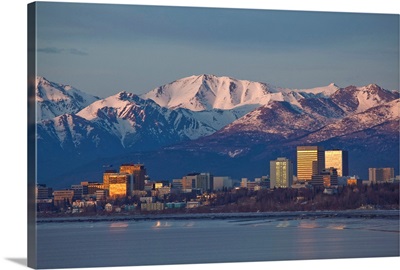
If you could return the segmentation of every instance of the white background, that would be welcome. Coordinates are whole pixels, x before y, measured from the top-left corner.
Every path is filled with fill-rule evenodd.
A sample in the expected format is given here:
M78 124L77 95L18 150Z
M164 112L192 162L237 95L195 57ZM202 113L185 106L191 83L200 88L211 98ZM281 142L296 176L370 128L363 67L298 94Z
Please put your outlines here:
M1 25L0 45L1 51L1 75L0 114L1 154L0 215L1 230L0 247L0 269L25 269L27 252L27 217L26 204L27 168L27 135L26 125L27 105L26 78L27 72L27 5L28 1L1 1L0 15ZM400 9L397 0L381 0L377 1L363 0L344 0L318 1L304 0L300 1L292 0L273 0L265 1L249 0L243 1L229 0L196 0L132 1L117 1L117 3L128 4L142 4L219 7L253 8L318 11L334 11L399 14ZM352 259L276 262L221 264L164 266L129 267L111 268L90 268L94 269L128 269L147 270L160 269L165 270L202 269L206 267L211 270L223 268L282 269L315 269L319 268L328 269L338 268L349 269L396 269L400 264L400 257L390 258ZM111 3L108 1L86 1L80 2L93 3ZM78 2L76 1L63 1L67 2Z

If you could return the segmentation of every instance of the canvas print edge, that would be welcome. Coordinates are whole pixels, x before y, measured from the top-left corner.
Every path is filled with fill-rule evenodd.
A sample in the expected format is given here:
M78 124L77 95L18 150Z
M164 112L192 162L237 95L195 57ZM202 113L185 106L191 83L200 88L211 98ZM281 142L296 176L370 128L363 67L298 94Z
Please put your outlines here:
M35 90L36 68L36 3L30 3L27 7L28 18L27 23L28 34L27 43L28 56L27 85L28 102L27 129L28 133L27 136L28 144L27 163L28 167L27 180L28 187L27 188L28 193L27 204L28 211L27 228L28 233L27 250L27 261L28 267L35 268L37 267L36 230L36 196L35 192L36 182L36 133L36 107Z

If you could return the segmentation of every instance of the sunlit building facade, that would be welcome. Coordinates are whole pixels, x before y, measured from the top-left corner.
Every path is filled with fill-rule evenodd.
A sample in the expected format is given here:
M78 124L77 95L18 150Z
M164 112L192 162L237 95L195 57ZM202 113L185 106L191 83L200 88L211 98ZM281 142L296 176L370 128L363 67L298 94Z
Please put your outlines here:
M276 187L285 188L291 187L291 186L293 182L293 165L292 163L289 159L281 157L276 160L274 160L270 161L270 187L272 188Z
M144 165L142 164L122 164L120 167L120 173L123 174L129 174L133 176L133 189L136 190L144 190L146 173L146 169Z
M74 191L72 190L57 190L53 192L54 200L54 204L57 206L59 206L67 204L72 204L74 195Z
M101 190L105 188L104 187L103 183L94 182L90 182L86 181L85 182L81 182L82 187L82 191L83 195L93 195L95 194L97 190Z
M106 170L103 174L103 181L104 189L109 189L109 176L112 175L113 175L118 172L115 170Z
M130 196L132 194L131 183L131 179L130 175L126 174L115 173L109 175L109 197L113 198Z
M332 167L337 169L337 171L338 177L347 176L349 175L348 155L348 151L342 150L325 150L325 167L328 168Z
M311 181L313 175L315 175L322 171L325 167L325 156L323 147L319 146L297 146L297 177L298 181ZM272 182L271 185L272 187Z

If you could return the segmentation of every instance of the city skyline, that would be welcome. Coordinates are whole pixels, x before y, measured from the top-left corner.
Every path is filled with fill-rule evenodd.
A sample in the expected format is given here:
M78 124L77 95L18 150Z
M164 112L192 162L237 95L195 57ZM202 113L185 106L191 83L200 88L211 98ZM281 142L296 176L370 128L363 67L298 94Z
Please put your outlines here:
M317 145L308 145L306 146L296 146L296 154L297 175L294 174L293 161L285 157L278 157L274 160L270 160L266 167L270 168L269 174L256 178L252 181L242 177L242 183L254 183L259 179L268 180L270 188L277 187L288 188L300 183L323 185L327 187L338 185L338 177L349 179L361 180L366 183L386 182L395 179L394 168L368 168L368 179L360 179L358 174L352 175L342 173L348 172L349 168L347 150L339 149L326 149ZM214 173L206 170L202 172L189 172L180 178L166 179L151 179L151 174L147 174L147 170L145 164L137 163L125 163L119 165L119 172L115 169L109 169L114 166L109 165L103 170L102 177L103 183L99 182L95 179L87 180L81 179L81 183L91 183L97 187L94 189L105 189L110 190L110 185L114 184L113 191L110 191L110 197L114 193L119 195L124 194L127 196L135 190L144 190L145 182L166 182L172 185L178 184L182 189L198 188L203 190L214 190L213 182L210 178L219 177L221 187L225 187L222 183L226 183L225 178L229 179L231 187L235 187L234 183L239 184L240 180L232 175L214 175ZM333 171L335 179L332 185L331 178L328 180L323 175L332 175ZM70 188L65 187L66 190L73 189L74 183ZM38 183L38 185L48 185L45 183ZM325 181L329 181L329 185L325 185ZM332 164L338 164L337 168ZM298 164L300 161L300 168Z

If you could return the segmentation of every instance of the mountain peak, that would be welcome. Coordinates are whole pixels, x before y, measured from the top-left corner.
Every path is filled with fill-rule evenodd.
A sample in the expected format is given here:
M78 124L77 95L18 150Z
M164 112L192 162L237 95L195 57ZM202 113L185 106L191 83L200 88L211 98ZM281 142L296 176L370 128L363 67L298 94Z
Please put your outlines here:
M127 100L132 101L130 100L134 99L138 97L136 94L130 93L124 90L122 91L121 91L115 95L118 99L123 101Z
M209 80L219 78L215 75L211 74L200 74L202 75L198 75L197 77L202 79L205 80Z
M195 75L177 80L173 82L159 87L141 96L143 99L151 99L161 106L172 109L181 108L185 108L194 111L200 111L216 109L222 109L227 110L246 105L258 105L267 104L271 98L268 94L269 85L263 83L244 80L239 80L229 77L224 76L220 77L212 74L202 74L200 75Z
M382 88L376 84L370 84L368 85L359 87L352 85L340 89L340 91L335 92L332 96L333 101L341 107L345 111L349 113L359 113L364 111L368 109L391 101L399 97L399 95L393 92L386 90Z

